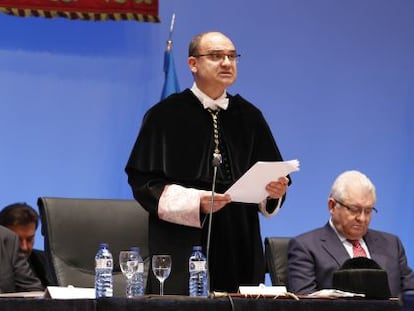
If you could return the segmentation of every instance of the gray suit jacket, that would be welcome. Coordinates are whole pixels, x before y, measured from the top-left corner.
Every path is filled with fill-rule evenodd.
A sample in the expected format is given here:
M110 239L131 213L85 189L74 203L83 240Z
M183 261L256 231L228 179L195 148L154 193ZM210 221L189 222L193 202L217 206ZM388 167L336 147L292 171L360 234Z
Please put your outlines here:
M15 233L0 225L0 292L4 292L35 291L40 291L44 289L39 280L34 275L24 254L19 251L19 241L18 237Z
M332 284L333 272L340 268L344 261L349 259L349 255L334 231L328 223L323 227L300 235L290 240L288 248L288 290L295 293L307 294L322 289L332 288ZM387 272L391 295L396 298L403 290L414 289L414 276L412 271L408 266L404 248L400 240L397 236L383 232L369 229L364 238L372 258Z

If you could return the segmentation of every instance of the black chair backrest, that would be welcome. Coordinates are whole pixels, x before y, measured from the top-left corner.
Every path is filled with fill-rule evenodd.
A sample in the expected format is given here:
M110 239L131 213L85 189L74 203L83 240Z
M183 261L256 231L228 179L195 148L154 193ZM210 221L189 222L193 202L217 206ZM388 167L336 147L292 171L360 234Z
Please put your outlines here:
M266 237L265 240L265 256L266 260L267 270L269 272L272 283L272 285L277 286L287 286L287 255L288 245L290 238L288 237Z
M44 237L44 246L46 254L50 263L52 275L56 284L60 286L94 287L94 257L101 242L108 243L114 260L114 296L125 296L125 278L120 271L118 258L120 250L127 250L133 246L140 246L140 255L144 258L145 268L144 279L147 279L149 265L148 234L148 213L134 200L94 199L59 198L41 197L37 200L42 224L42 233Z

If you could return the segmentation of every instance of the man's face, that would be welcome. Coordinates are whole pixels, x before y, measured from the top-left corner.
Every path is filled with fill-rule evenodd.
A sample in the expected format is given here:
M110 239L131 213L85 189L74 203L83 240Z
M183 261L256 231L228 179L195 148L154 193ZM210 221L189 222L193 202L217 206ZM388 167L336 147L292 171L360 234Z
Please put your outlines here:
M25 253L26 256L30 256L31 253L34 245L36 228L35 227L35 223L30 223L30 224L23 226L17 225L9 226L8 228L13 231L19 236L20 244L20 248L23 253Z
M219 33L208 33L201 40L198 49L197 56L190 56L188 61L190 68L194 75L197 86L209 96L220 96L224 90L224 89L233 84L237 77L237 67L236 63L237 57L234 56L237 54L234 46L230 39ZM215 94L211 95L211 92L215 93L214 90L220 90Z
M369 227L372 215L374 212L373 208L375 203L374 197L370 194L367 194L357 190L350 189L346 198L342 201L338 201L333 198L329 198L328 203L329 210L332 218L332 221L336 229L346 238L350 240L357 240L362 238L366 233Z

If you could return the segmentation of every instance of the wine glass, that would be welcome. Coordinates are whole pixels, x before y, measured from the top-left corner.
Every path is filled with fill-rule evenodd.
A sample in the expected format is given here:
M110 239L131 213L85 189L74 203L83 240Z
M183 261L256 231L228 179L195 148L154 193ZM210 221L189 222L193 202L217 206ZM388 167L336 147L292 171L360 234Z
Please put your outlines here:
M168 277L171 271L171 267L172 263L170 255L153 255L152 260L152 270L157 279L159 280L160 284L160 295L163 296L164 282Z
M126 295L129 299L133 297L133 295L131 291L131 280L134 274L137 273L138 269L138 252L136 251L120 251L119 256L119 262L121 270L123 274L127 278L126 291Z

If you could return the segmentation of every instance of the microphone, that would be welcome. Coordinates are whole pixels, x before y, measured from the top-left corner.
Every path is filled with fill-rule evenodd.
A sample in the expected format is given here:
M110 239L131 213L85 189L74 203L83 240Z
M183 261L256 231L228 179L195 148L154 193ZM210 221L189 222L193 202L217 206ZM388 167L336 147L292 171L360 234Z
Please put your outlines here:
M210 247L211 234L212 220L214 203L215 183L216 185L217 170L220 165L222 162L222 157L220 153L213 153L212 165L213 169L212 189L211 196L211 201L209 215L208 231L207 238L206 254L207 262L207 287L208 295L209 297L213 297L210 290L210 271L209 267Z

